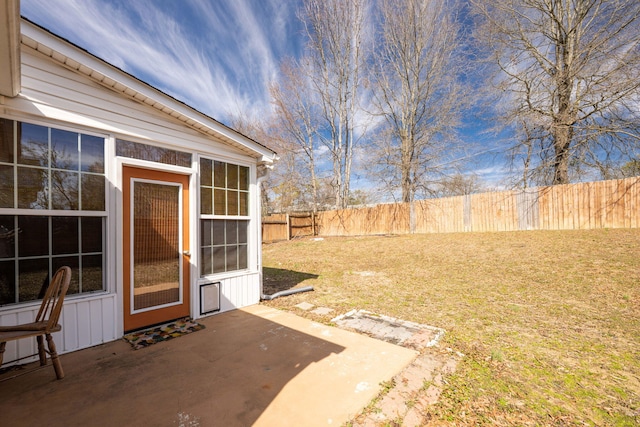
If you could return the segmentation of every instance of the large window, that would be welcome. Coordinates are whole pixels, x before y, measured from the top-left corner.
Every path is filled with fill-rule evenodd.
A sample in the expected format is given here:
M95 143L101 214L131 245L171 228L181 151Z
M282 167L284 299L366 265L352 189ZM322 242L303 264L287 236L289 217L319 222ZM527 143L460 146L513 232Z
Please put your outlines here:
M73 274L69 294L103 290L105 218L105 204L104 138L90 135L4 119L0 119L0 305L28 302L42 297L41 291L57 268L66 264L72 268Z
M247 269L249 209L249 167L207 159L200 159L200 198L201 236L200 240L201 256L201 276L217 273Z

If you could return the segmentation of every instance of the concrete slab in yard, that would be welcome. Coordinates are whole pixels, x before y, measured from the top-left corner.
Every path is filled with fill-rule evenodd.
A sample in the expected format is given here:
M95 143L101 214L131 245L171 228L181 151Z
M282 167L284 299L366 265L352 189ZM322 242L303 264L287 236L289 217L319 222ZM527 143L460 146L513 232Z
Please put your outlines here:
M304 301L294 306L302 310L307 311L313 308L314 306L314 305Z
M380 383L389 380L416 357L415 351L347 331L322 325L266 306L258 305L201 320L207 329L136 351L122 340L61 356L66 377L58 382L51 367L6 380L14 371L0 376L0 411L2 422L14 426L29 425L74 426L98 425L107 426L133 425L232 426L340 426L357 414L380 390Z
M343 328L357 331L378 339L419 350L423 348L432 347L436 345L444 335L444 329L427 325L420 324L370 312L365 310L353 310L349 312L332 319L335 324Z
M330 308L324 307L319 307L310 312L319 316L321 316L328 315L334 312L334 310Z

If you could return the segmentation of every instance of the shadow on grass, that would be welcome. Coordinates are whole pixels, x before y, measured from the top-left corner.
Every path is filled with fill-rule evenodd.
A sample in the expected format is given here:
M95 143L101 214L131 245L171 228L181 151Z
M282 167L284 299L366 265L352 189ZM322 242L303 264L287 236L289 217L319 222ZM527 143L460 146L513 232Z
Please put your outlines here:
M315 279L319 277L319 275L277 268L263 267L263 293L270 295L282 291L294 288L309 279Z

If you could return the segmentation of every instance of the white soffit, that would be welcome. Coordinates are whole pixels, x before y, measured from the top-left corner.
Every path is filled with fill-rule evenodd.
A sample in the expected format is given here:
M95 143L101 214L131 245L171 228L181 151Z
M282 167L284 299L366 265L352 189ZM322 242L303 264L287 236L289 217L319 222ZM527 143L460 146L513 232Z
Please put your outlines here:
M21 89L20 66L20 25L19 0L4 0L0 2L0 65L0 95L4 96L13 97L17 96Z
M276 158L275 152L251 139L229 128L212 118L196 110L140 80L67 41L32 23L22 19L22 44L43 54L58 62L64 66L89 77L104 86L156 109L177 119L200 132L237 148L261 162L272 163Z

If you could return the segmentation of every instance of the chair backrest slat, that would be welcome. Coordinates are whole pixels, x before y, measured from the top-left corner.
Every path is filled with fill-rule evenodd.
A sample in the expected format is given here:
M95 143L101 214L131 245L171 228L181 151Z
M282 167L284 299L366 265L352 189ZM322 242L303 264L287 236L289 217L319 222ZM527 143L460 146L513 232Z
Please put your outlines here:
M66 266L59 268L53 276L42 301L42 303L36 318L36 322L47 322L47 330L51 330L57 325L62 308L64 298L68 290L71 277L71 269Z

